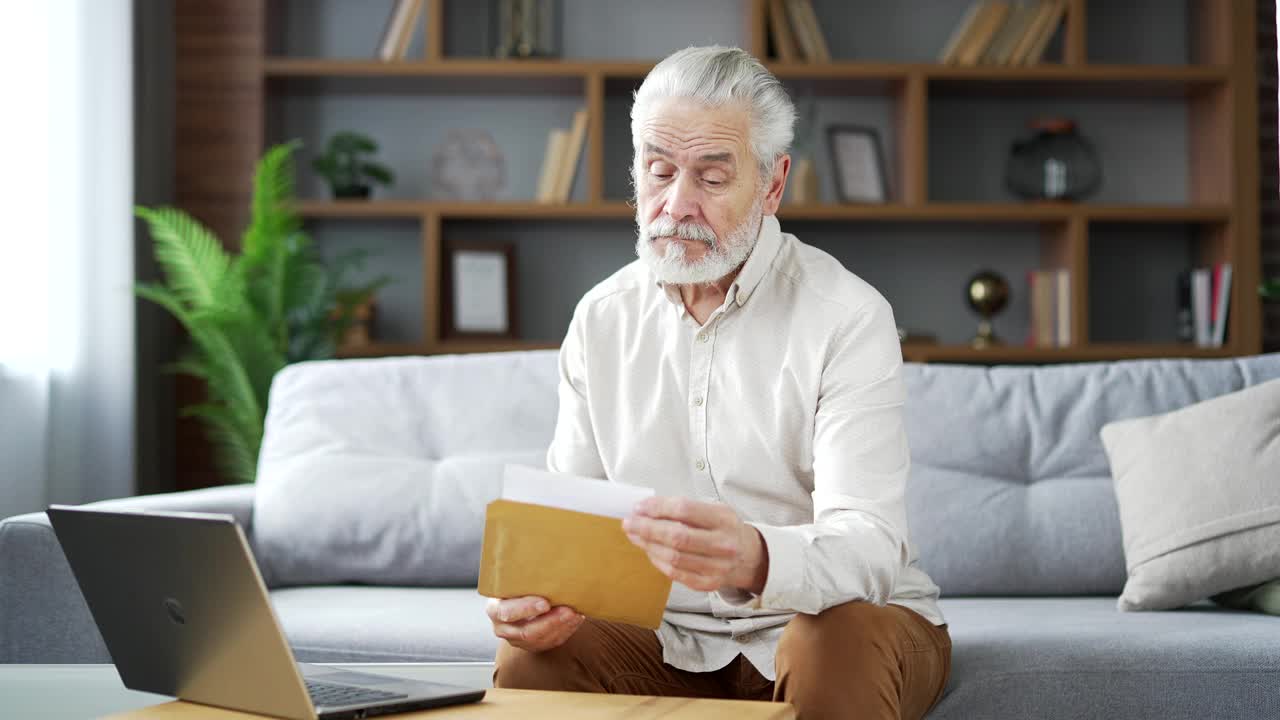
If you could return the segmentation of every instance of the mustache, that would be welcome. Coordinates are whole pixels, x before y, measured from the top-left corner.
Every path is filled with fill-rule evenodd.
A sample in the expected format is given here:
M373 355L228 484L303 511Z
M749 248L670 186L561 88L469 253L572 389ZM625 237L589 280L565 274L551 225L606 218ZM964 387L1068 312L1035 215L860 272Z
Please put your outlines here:
M712 248L716 248L718 244L718 239L714 231L709 227L695 223L678 223L668 217L659 217L644 227L644 232L646 239L652 239L658 237L671 237L704 242Z

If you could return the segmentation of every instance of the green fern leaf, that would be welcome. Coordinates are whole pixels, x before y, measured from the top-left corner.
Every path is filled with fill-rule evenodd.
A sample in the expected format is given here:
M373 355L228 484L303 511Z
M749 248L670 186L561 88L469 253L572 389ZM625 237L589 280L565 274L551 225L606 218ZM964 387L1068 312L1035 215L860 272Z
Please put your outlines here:
M207 228L182 211L171 208L150 209L137 207L136 214L147 222L155 245L155 256L164 271L168 286L185 307L192 309L204 309L216 306L220 293L224 298L229 289L220 287L229 280L230 259L218 240Z

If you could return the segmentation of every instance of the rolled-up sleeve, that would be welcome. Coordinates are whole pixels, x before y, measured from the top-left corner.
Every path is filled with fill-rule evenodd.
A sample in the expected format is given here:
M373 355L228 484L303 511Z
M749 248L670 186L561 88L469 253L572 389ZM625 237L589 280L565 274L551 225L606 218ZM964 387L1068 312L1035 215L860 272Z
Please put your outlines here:
M814 614L854 599L884 605L893 593L897 578L908 559L904 490L910 466L905 424L901 350L891 307L880 297L854 314L834 336L822 373L813 437L814 521L806 525L776 526L752 523L761 533L768 551L769 567L763 593L751 603L767 608Z
M576 308L567 333L559 351L558 416L552 442L548 450L546 463L549 471L567 473L583 477L607 479L592 426L587 392L585 344L585 302Z

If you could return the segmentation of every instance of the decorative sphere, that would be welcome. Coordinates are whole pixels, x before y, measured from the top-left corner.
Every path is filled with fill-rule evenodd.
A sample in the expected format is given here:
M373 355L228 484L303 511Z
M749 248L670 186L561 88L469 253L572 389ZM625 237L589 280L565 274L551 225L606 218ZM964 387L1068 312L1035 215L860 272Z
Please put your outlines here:
M970 307L985 317L989 317L1001 311L1008 303L1010 292L1008 282L1000 275L991 271L981 271L973 276L967 283L966 296Z
M502 152L490 133L482 129L455 129L448 132L444 141L435 151L432 160L432 197L438 199L473 201L493 201L505 185L505 160Z

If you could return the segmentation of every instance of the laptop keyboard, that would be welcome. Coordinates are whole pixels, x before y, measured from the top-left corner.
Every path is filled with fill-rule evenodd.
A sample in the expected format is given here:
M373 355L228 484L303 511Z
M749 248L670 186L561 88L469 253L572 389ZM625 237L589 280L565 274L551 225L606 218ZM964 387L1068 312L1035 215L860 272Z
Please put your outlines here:
M306 680L307 690L315 706L341 706L359 704L365 704L409 697L405 694L347 685L320 682L313 680Z

